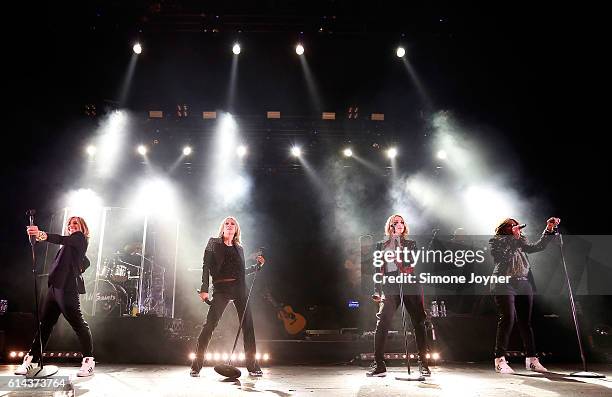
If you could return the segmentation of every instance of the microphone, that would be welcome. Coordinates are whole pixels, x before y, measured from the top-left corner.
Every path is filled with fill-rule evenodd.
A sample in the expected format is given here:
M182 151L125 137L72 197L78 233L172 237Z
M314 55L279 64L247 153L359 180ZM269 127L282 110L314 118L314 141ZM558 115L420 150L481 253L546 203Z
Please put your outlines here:
M523 229L524 228L528 225L524 224L521 224L517 226L520 228L518 229Z
M208 299L210 298L205 298L204 302L209 305L212 305L212 300ZM200 289L196 289L196 291L199 295L202 291Z
M36 212L36 210L34 209L29 209L29 210L25 212L29 219L29 226L34 226L34 216ZM36 236L29 236L29 239L31 246L34 246L36 242Z
M259 255L264 256L264 253L265 247L259 247ZM261 270L262 266L259 262L256 262L256 270L259 271Z

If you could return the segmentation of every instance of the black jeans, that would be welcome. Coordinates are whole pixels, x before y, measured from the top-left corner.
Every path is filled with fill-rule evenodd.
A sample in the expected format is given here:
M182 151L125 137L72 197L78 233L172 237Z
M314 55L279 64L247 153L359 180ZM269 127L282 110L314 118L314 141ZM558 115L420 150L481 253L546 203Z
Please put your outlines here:
M43 306L40 319L41 323L42 344L44 349L60 314L63 314L65 318L76 333L80 343L83 357L93 357L93 344L92 337L89 326L84 319L80 309L79 293L75 290L68 290L60 289L50 286L47 293ZM29 352L35 359L40 359L40 343L38 331Z
M378 318L375 336L375 360L377 363L384 362L384 358L385 346L389 329L395 312L400 303L400 295L386 295L377 316ZM417 349L422 362L427 363L426 357L427 349L427 345L425 329L425 324L426 314L424 310L422 295L404 295L403 298L404 305L410 317L415 332Z
M533 290L531 285L527 279L522 279L518 280L512 279L510 283L497 286L494 292L494 299L499 313L496 338L495 355L496 358L505 356L511 333L514 325L515 317L518 321L518 325L523 344L524 350L527 357L532 357L536 356L534 335L531 323L531 318L533 302Z
M246 301L245 286L238 283L221 283L215 286L213 294L212 304L210 307L204 324L198 339L197 348L197 360L201 363L213 333L228 303L232 300L237 311L239 321L243 321L243 328L242 329L244 348L247 364L255 362L256 348L255 337L252 316L248 306L245 313ZM242 320L243 312L245 315L244 321Z

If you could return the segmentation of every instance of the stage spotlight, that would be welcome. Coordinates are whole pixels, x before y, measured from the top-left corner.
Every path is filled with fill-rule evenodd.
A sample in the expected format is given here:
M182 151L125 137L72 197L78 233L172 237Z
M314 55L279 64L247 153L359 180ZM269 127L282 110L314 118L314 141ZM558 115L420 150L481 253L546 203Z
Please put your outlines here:
M188 357L189 357L190 360L194 360L196 358L196 354L192 352L191 352Z
M184 156L187 156L191 154L192 152L192 148L190 146L186 146L184 147L182 152Z
M220 353L216 352L213 355L214 360L219 360L221 357Z
M239 360L241 361L245 360L245 355L244 353L240 353L239 356Z
M223 361L227 361L227 360L229 357L227 353L223 353L222 355L222 359Z
M265 361L269 360L269 354L267 353L266 352L263 356L263 360Z
M241 46L237 43L235 43L232 48L232 50L233 54L238 55L241 53Z
M429 353L427 353L426 356L427 359L430 359L431 358L431 354Z
M137 148L137 152L142 155L146 155L147 151L147 147L143 145L139 145Z
M88 145L86 149L87 154L91 157L93 157L95 155L96 151L96 147L93 145Z
M394 147L390 148L386 151L387 155L390 159L394 159L397 155L397 149Z
M237 154L240 158L244 157L247 153L247 149L246 146L242 145L237 148Z
M301 56L302 55L304 54L304 48L302 44L298 44L297 46L296 44L295 50L296 54Z
M133 52L136 54L141 54L142 52L142 47L140 43L135 43L133 47Z
M410 359L414 359L415 358L414 354L410 354Z
M23 358L24 356L24 352L19 352L18 355L18 357Z
M437 153L437 158L441 160L445 160L447 158L447 154L446 151L442 150L439 150Z
M397 57L401 58L405 56L405 49L403 47L399 46L396 51L396 53Z
M17 352L13 351L11 353L10 351L10 356L11 358L15 358L17 356Z
M256 360L260 360L261 358L261 357L260 353L256 353L256 357L255 355Z
M439 353L435 352L432 354L432 358L435 360L438 360L440 357Z
M291 154L295 157L300 157L301 155L301 151L300 147L295 146L291 148Z
M207 361L211 361L213 357L212 353L206 353L205 358Z
M343 150L343 153L345 157L351 157L353 154L352 150L349 148L347 148Z

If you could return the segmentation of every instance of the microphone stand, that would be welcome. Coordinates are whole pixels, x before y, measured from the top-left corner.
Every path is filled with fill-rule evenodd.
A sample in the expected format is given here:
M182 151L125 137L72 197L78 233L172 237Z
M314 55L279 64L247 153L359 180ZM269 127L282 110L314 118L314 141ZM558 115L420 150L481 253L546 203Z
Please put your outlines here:
M26 378L45 378L53 375L58 372L58 367L56 366L49 365L45 367L43 361L43 350L41 327L39 316L38 286L36 270L36 257L35 252L36 236L29 236L29 240L31 248L32 264L32 272L34 280L35 308L35 316L37 327L37 339L38 337L40 351L38 352L40 356L38 367L33 367L27 371ZM29 225L34 227L34 215L36 211L33 209L26 211L29 218Z
M590 378L605 378L605 375L593 372L587 371L587 365L583 348L579 326L577 319L575 304L571 285L570 280L567 269L564 253L563 246L563 238L561 233L559 233L560 251L565 275L569 293L570 303L577 338L582 362L583 366L583 371L575 372L569 374L573 377Z
M404 340L406 360L407 370L407 376L396 376L395 379L397 380L412 381L424 381L425 379L422 373L422 368L421 364L423 359L421 356L419 359L419 371L418 375L411 373L410 362L410 357L408 349L408 335L406 323L406 318L404 300L403 288L404 280L399 284L400 288L400 308L402 316L402 324L404 335ZM398 266L398 274L402 275L402 273ZM395 227L391 225L391 226L395 234Z
M418 375L411 373L410 362L410 357L408 349L408 335L407 331L405 309L404 305L403 284L403 279L400 285L400 307L402 315L402 323L404 334L404 339L406 359L407 369L407 376L396 376L395 379L397 380L412 381L424 381L425 379L422 373L421 363L424 358L422 357L419 358L419 371Z

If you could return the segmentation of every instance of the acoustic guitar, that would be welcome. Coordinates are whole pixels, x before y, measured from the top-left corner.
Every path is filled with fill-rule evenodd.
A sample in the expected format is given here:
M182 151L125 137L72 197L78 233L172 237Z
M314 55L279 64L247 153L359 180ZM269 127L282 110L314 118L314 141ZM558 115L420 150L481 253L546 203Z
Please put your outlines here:
M278 303L274 300L269 292L267 292L262 296L277 309L277 318L282 321L285 329L287 333L291 335L295 335L301 332L305 328L306 324L306 320L301 314L294 312L292 307L289 305L283 305Z

